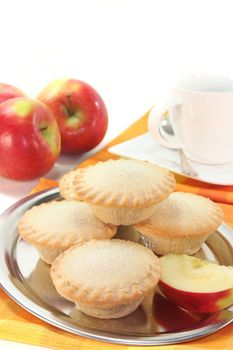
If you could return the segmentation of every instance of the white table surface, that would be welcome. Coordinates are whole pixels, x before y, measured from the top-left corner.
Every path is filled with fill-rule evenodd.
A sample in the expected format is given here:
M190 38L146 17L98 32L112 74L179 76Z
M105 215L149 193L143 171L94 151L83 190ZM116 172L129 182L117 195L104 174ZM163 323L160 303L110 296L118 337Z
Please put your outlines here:
M109 129L102 146L145 112L157 101L165 96L165 92L176 76L188 71L196 72L200 71L226 73L233 76L233 51L228 36L233 30L231 1L223 0L110 0L33 0L10 0L1 2L1 19L0 24L1 40L0 81L18 86L34 98L45 85L55 79L66 76L83 80L94 86L104 99L109 112ZM0 178L0 212L27 194L37 181L18 182ZM47 176L56 179L79 161L78 157L61 157L54 168ZM25 345L17 344L0 340L0 349L28 349Z

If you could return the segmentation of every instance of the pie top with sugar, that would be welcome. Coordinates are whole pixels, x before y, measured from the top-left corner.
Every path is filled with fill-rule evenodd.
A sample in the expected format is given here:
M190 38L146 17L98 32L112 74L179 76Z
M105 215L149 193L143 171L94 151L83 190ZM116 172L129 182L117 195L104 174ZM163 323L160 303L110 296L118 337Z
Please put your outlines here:
M144 208L155 204L165 199L173 190L175 186L174 176L169 171L149 162L130 159L120 159L118 160L111 160L104 162L100 162L95 165L80 169L80 173L74 178L74 190L78 198L88 203L99 205L104 207L133 208Z
M170 194L168 198L162 202L156 205L152 216L143 222L138 224L134 225L135 229L142 233L150 235L154 234L173 237L176 236L180 236L203 235L214 232L218 227L223 219L223 214L221 208L211 200L202 196L194 194L182 192L175 192Z
M51 276L54 284L60 295L74 302L79 302L91 304L93 306L101 303L113 305L131 302L141 297L158 283L160 271L159 260L156 255L147 248L137 243L118 239L111 240L93 240L76 245L63 253L55 260L51 268Z
M103 223L95 217L88 205L82 202L61 200L63 201L55 201L47 203L43 203L28 210L25 213L20 220L18 225L19 233L25 240L35 245L43 247L50 247L56 249L66 249L77 243L92 239L102 239L111 238L116 232L116 227L112 225Z

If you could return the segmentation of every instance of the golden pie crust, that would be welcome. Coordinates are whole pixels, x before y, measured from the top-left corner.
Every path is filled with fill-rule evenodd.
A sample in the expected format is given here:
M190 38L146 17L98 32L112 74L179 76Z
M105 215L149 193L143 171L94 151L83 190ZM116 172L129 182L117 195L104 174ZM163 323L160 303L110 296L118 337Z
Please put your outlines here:
M193 254L200 249L201 245L208 237L212 233L217 229L223 219L223 213L220 207L209 199L195 194L180 192L174 192L164 201L156 205L155 209L152 216L143 222L135 225L134 228L143 235L146 245L148 246L158 254L179 253Z
M161 201L167 197L174 189L175 183L174 176L168 171L155 164L143 161L128 159L121 159L117 160L111 160L104 162L100 162L95 165L80 170L80 174L74 178L74 188L78 197L86 202L107 207L130 208L139 208L148 207Z
M121 311L123 304L128 313L132 312L135 304L139 305L146 293L157 285L159 278L160 271L159 260L150 250L136 243L117 239L111 240L94 240L78 244L60 255L54 262L51 268L51 277L57 290L60 295L81 306L81 311L88 313L89 307L99 310L99 315L94 316L104 318L111 318L111 314L106 316L106 309L110 310L114 308L118 308L118 317L122 317L122 313L119 314L119 307Z
M154 209L154 205L163 200L171 193L174 188L175 184L174 176L166 170L154 164L147 162L129 159L120 159L118 160L111 160L104 162L100 162L95 165L82 169L79 174L74 180L74 188L77 198L81 199L89 204L94 213L101 221L115 225L131 225L142 221L152 215Z
M87 204L76 201L63 201L55 201L38 205L25 212L25 213L20 220L18 226L19 234L28 242L40 249L45 261L49 263L61 252L77 243L92 239L104 239L113 237L116 232L116 226L105 224L96 218Z

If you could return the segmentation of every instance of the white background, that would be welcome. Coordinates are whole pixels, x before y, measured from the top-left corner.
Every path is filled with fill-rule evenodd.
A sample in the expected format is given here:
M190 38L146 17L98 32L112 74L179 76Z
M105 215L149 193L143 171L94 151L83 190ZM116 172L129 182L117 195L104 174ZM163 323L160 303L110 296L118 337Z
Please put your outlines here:
M34 98L46 84L55 79L63 77L70 77L83 80L94 86L104 99L109 112L109 129L104 142L115 136L152 106L157 101L164 96L166 89L176 77L186 72L198 72L223 73L233 76L233 2L229 0L160 0L41 0L0 0L0 81L18 86ZM0 179L0 211L19 198L25 195L35 182L23 183ZM73 166L79 160L76 158L62 158L49 177L59 177L63 170ZM23 346L12 345L8 348L27 349ZM7 349L6 344L0 341L0 347Z

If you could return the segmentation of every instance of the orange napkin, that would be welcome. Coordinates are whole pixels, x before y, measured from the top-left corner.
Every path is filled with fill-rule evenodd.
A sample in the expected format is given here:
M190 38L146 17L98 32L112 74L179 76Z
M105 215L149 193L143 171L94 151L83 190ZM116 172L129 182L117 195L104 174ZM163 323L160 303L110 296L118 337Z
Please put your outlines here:
M71 350L102 350L106 349L111 350L115 350L150 349L151 347L142 347L124 346L99 342L91 340L67 333L43 322L23 309L7 296L4 292L0 290L0 338L15 341L58 349ZM208 197L219 203L223 210L225 215L225 221L233 227L233 190L233 186L216 186L202 183L180 176L176 176L177 183L176 190L191 192L200 194ZM152 348L158 350L217 350L215 349L229 350L233 350L233 324L219 331L214 334L204 338L182 344L163 346L158 346ZM101 161L111 158L116 159L115 155L110 154L107 150L109 147L145 133L147 130L147 114L140 119L126 130L102 150L91 158L83 162L79 167L83 167ZM41 179L38 185L31 192L31 193L56 186L58 184L54 180Z

